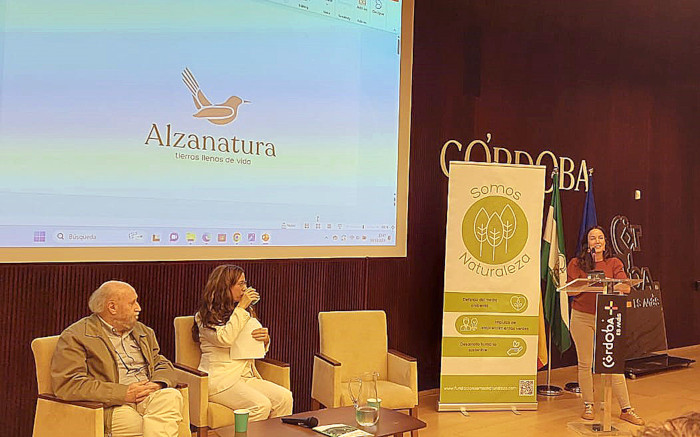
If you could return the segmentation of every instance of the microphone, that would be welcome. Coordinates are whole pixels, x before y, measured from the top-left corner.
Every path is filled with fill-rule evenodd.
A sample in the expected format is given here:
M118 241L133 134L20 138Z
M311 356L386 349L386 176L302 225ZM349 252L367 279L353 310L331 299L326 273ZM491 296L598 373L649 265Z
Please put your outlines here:
M283 423L295 425L310 428L316 427L319 423L317 417L311 416L307 418L283 418L281 419Z

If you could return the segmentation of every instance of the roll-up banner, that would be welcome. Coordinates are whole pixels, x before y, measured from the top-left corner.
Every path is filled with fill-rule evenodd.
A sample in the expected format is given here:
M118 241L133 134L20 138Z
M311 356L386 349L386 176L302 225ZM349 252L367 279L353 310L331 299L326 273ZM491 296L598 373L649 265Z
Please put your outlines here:
M545 173L545 166L510 165L462 162L452 162L450 166L447 223L443 328L439 411L470 410L537 409L536 392L540 286L540 252Z

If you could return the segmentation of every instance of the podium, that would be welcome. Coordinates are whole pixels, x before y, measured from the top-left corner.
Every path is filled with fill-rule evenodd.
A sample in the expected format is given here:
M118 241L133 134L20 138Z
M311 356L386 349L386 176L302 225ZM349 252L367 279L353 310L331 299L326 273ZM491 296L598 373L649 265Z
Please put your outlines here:
M612 426L612 374L624 374L625 358L624 344L626 297L623 292L641 283L642 279L617 279L605 278L602 272L590 274L587 278L578 278L558 288L559 293L597 293L593 372L602 376L604 390L603 405L603 418L602 423L583 423L577 422L568 425L582 435L626 435Z

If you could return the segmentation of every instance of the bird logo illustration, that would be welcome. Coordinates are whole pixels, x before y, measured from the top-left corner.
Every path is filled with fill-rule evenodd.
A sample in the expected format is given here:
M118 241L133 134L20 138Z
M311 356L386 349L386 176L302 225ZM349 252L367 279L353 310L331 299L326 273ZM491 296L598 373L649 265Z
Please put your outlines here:
M221 125L225 125L234 121L238 114L238 107L242 104L251 102L247 100L244 100L237 96L231 96L224 102L220 104L212 104L202 91L194 76L190 71L188 67L182 73L183 81L191 92L193 97L194 103L198 111L193 116L199 118L203 118L214 124Z

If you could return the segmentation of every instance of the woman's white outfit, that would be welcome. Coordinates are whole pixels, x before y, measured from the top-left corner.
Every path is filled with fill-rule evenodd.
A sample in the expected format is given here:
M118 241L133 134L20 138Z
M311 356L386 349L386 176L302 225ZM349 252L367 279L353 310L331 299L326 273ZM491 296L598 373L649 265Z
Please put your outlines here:
M223 405L231 409L248 409L250 412L249 421L264 420L268 418L288 415L292 413L293 403L292 393L285 388L271 382L263 380L255 367L254 360L234 359L230 358L230 350L236 339L251 316L244 308L236 307L226 324L212 328L203 327L198 313L195 317L199 330L201 354L199 369L209 374L209 401Z

